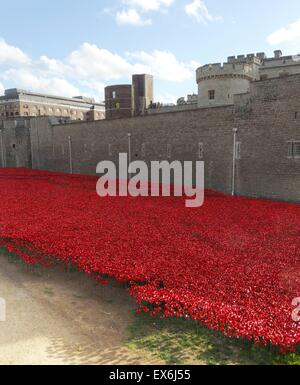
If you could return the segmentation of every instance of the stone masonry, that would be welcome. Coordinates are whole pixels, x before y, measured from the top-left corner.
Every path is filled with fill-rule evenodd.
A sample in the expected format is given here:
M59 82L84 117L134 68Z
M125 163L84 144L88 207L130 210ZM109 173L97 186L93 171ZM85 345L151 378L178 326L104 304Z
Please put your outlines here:
M0 120L1 158L3 166L31 167L56 171L89 174L95 174L98 162L111 159L117 163L119 152L128 152L128 134L131 134L132 160L144 160L148 163L153 160L205 160L205 186L226 193L231 193L233 174L233 129L237 128L236 167L236 191L237 195L261 198L267 198L300 203L300 73L291 75L259 79L249 83L249 92L233 96L233 104L211 107L193 108L187 110L119 119L61 124L45 117L22 119Z
M63 125L50 123L47 118L30 119L30 156L33 168L70 172L70 141L72 156L72 168L75 173L95 174L98 162L111 159L117 163L119 152L128 152L128 132L132 135L131 140L133 160L144 160L148 163L152 160L202 160L202 150L205 163L206 187L230 194L232 186L233 137L233 127L238 129L238 145L236 177L236 194L244 196L269 198L296 202L300 202L300 155L299 151L300 139L300 75L294 75L284 78L252 82L249 94L235 96L235 105L145 116L141 117L91 122L76 122ZM24 144L19 151L24 152ZM22 140L27 140L25 134Z

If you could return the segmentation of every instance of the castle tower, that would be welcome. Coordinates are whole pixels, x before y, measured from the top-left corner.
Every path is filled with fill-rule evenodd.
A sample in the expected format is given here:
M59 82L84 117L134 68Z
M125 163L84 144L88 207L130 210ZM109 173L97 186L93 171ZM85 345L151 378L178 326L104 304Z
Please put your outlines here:
M237 57L229 57L227 62L221 65L221 63L211 64L198 68L197 73L198 95L198 107L209 107L226 105L230 105L234 103L234 95L248 92L249 90L251 81L258 80L259 78L259 69L263 60L257 55L251 54L246 56L242 55Z
M105 88L105 107L106 119L127 118L132 116L132 85L112 85L114 86L109 86Z
M132 75L133 101L132 110L133 112L133 116L143 115L153 101L153 75L142 74L140 75Z

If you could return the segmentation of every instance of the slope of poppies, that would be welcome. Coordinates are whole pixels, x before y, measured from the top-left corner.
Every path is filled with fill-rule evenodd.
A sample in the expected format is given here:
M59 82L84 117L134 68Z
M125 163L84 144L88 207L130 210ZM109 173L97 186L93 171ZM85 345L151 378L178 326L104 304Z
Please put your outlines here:
M130 283L130 292L141 306L141 311L151 311L155 315L191 317L231 337L246 338L257 343L277 345L286 350L293 349L300 343L300 325L292 321L292 299L300 296L300 205L241 198L234 198L210 191L206 191L206 200L203 207L196 209L185 209L184 198L173 197L169 198L99 198L96 193L96 178L88 176L73 176L62 174L21 169L1 169L0 174L0 243L19 255L28 263L48 264L55 263L72 264L89 274L93 274L101 281L108 276Z

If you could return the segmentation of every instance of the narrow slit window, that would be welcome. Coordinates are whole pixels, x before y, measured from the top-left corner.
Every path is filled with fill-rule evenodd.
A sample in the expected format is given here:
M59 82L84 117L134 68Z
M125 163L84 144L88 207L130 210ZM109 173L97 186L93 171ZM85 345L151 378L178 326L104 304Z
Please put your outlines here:
M203 159L204 157L204 145L201 141L199 144L198 142L198 157L199 159Z

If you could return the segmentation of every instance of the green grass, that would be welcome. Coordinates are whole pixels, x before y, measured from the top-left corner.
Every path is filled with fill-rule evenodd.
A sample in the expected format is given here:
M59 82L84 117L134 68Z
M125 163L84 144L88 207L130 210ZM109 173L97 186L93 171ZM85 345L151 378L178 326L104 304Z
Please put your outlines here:
M231 364L242 365L300 365L300 354L298 353L284 355L279 353L278 349L270 347L268 348L257 346L247 341L242 341L235 339L231 339L218 332L212 331L205 327L191 320L185 320L177 318L167 319L154 318L145 313L140 315L136 315L135 320L129 328L129 335L125 345L132 350L142 352L146 355L149 354L158 358L168 364L198 364L221 365Z

